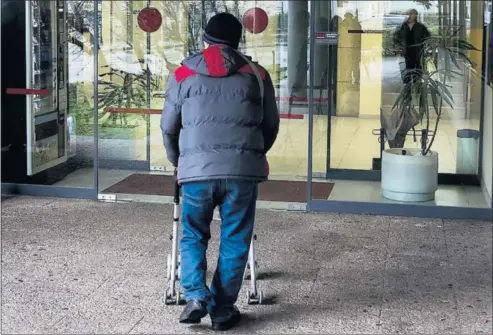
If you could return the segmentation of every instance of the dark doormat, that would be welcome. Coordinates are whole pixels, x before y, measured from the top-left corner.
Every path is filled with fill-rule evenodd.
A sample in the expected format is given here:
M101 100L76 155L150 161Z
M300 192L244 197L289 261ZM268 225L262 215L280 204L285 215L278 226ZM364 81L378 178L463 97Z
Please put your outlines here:
M146 174L134 174L103 191L106 193L111 193L138 194L149 195L172 196L173 192L174 180L173 176ZM269 180L259 185L259 195L258 200L289 202L306 202L307 198L306 187L306 182L296 181ZM314 182L312 185L312 199L323 200L327 200L329 195L333 188L334 183L328 183Z

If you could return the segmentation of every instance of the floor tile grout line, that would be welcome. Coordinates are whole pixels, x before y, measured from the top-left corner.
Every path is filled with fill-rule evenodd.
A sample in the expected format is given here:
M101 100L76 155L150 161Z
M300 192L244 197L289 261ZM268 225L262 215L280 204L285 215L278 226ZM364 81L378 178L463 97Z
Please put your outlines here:
M128 334L129 334L140 324L143 319L144 319L145 315L141 317L132 327L127 333Z
M444 219L441 219L442 225L442 235L443 233L445 251L447 264L447 271L449 271L451 267L450 268L451 261L450 256L447 239L446 229L445 224L446 224ZM453 285L452 288L453 301L454 307L456 311L456 322L459 329L459 333L462 334L462 326L460 320L460 316L456 291L456 285Z
M350 149L352 142L353 144L354 139L360 128L360 125L358 125L355 130L352 137L351 138L346 148L346 149L343 154L337 167L338 168L340 168L340 166L344 160L344 159L347 155Z
M107 276L109 277L107 278L91 292L80 301L77 305L77 307L80 307L80 305L90 298L93 294L101 288L106 282L112 278L111 276ZM66 312L62 317L53 324L47 328L51 330L54 328L62 321L67 317L69 316L70 312Z
M390 234L392 218L389 218L387 233L387 237L386 250L384 262L384 272L382 280L382 296L378 317L378 324L380 328L378 334L383 333L381 330L382 324L382 318L383 306L385 303L385 291L388 268L388 262L390 251L389 253L390 245Z
M311 295L315 286L316 283L322 270L323 266L321 265L320 265L314 279L313 279L311 287L309 293L308 291L308 296L312 297L311 296Z

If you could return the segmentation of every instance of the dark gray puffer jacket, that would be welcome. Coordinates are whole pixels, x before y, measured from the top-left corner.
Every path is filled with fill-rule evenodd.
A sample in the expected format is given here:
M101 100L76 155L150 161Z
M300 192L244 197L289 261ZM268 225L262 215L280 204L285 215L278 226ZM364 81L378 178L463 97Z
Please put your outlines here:
M161 126L164 144L169 162L178 167L179 183L215 179L244 179L261 182L267 179L266 162L266 154L275 142L279 128L279 114L276 103L274 89L270 76L264 68L255 64L262 78L264 88L263 111L261 107L261 91L257 77L249 64L234 50L227 46L214 45L197 54L185 59L180 67L170 76L165 97L165 103L161 119Z

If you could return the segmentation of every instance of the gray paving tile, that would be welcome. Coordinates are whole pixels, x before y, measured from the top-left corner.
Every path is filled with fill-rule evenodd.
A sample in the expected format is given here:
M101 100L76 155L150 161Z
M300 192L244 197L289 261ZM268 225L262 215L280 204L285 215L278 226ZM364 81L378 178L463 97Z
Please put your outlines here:
M328 309L326 324L330 324L330 331L337 333L378 333L380 329L380 313L384 292L386 237L381 244L368 246L368 244L360 243L358 248L350 248L325 261L318 275L317 280L310 295L310 299L313 304ZM355 236L361 236L356 231Z
M388 257L386 264L386 272L384 302L381 315L382 333L452 333L459 329L457 309L454 296L453 281L450 276L450 268L447 255L443 220L437 219L392 218L390 225Z
M492 333L492 327L492 274L492 222L476 221L445 221L445 236L451 272L454 284L453 288L457 305L458 317L463 333Z
M405 255L393 257L387 264L387 275L385 283L385 293L381 319L383 332L394 333L409 332L408 325L413 325L415 331L419 333L447 333L451 331L456 331L459 327L457 309L453 288L453 284L447 263L440 259Z
M140 296L150 295L157 296L154 284L149 287L146 283L152 282L137 276L133 277L124 275L112 278L99 288L97 292L82 302L76 307L70 310L52 325L46 327L45 332L50 333L76 334L83 333L88 334L92 333L99 334L103 334L112 333L117 334L128 333L132 328L144 315L141 306L142 300Z
M483 290L465 291L460 291L456 292L457 306L462 333L467 334L492 334L492 307L491 284L489 288L484 286Z
M260 269L259 287L264 291L268 304L261 306L247 306L245 297L249 282L245 281L238 303L246 319L233 333L454 333L491 332L492 285L491 278L491 222L434 220L354 215L297 213L267 210L258 210L256 220L257 246ZM202 326L187 327L177 323L181 307L163 305L162 296L167 284L165 279L166 257L171 248L170 239L172 206L159 204L127 203L110 204L79 200L17 197L2 201L2 328L5 333L211 333L207 319ZM208 253L210 278L214 269L217 256L219 225L216 221L211 228L213 236Z

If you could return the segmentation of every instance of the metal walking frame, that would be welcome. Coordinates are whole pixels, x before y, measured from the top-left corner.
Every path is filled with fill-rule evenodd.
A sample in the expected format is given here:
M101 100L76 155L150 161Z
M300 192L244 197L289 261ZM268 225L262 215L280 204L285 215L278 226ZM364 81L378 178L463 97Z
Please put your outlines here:
M167 278L169 285L165 294L164 301L166 305L176 304L178 305L186 303L182 297L182 293L179 286L179 281L181 277L181 260L178 254L178 227L180 219L180 212L181 208L180 203L180 188L177 177L177 171L175 168L174 175L175 183L174 181L173 203L174 203L173 214L172 234L169 237L172 242L172 247L171 254L168 254L167 261Z
M249 305L256 304L262 304L264 298L263 291L259 290L258 291L257 280L258 279L257 275L259 267L256 257L255 248L255 242L257 238L256 234L254 234L250 245L249 254L249 258L245 269L244 280L249 278L250 282L250 290L247 291L247 302ZM250 270L250 276L248 276L248 270Z
M180 204L180 186L177 179L177 171L175 170L174 174L175 182L173 196L173 216L172 233L169 238L172 241L171 252L167 257L167 273L166 277L168 281L168 287L165 292L164 301L165 305L181 305L187 303L183 298L183 294L180 288L179 281L181 278L181 258L178 253L178 237L181 205ZM251 241L249 251L249 257L242 280L250 279L251 288L247 292L247 302L249 305L256 304L262 304L264 295L262 291L258 290L257 280L258 266L255 250L255 242L258 237L254 234Z

